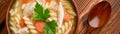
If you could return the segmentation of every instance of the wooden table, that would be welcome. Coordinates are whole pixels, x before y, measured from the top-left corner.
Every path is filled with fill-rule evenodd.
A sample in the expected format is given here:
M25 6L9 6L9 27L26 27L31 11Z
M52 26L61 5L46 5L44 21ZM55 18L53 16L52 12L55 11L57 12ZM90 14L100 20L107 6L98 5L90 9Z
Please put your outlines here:
M103 0L108 2L111 4L112 10L110 17L107 23L107 25L106 23L103 27L96 29L98 30L93 31L92 34L120 34L120 0ZM86 25L85 27L83 22L87 19L87 16L91 8L96 4L102 1L102 0L73 0L75 3L77 7L78 15L79 16L78 19L79 17L78 21L77 25L78 23L77 28L78 31L75 33L80 34L85 34L87 27Z
M103 26L103 27L99 28L98 29L92 32L92 34L120 34L120 0L105 0L105 1L108 1L111 4L111 7L112 7L112 12L111 12L110 18L108 22L105 26ZM90 9L92 6L95 5L96 3L99 3L101 0L73 0L76 3L76 6L79 6L77 7L78 8L77 11L78 11L79 19L78 19L79 21L78 22L79 25L78 25L79 27L77 27L80 31L78 31L79 34L84 34L86 30L86 26L84 26L82 22L84 22L84 20L86 20L86 18L87 16L84 16L87 15ZM7 34L7 30L5 26L5 20L3 21L2 25L0 24L0 34ZM7 2L7 3L4 3L6 6L3 6L3 4L0 4L0 12L1 12L1 10L4 11L4 9L3 8L7 7L8 5L7 4L9 4L10 0L5 0L3 1L3 0L0 0L0 3L2 2ZM1 6L3 6L2 9ZM5 18L4 18L5 19Z

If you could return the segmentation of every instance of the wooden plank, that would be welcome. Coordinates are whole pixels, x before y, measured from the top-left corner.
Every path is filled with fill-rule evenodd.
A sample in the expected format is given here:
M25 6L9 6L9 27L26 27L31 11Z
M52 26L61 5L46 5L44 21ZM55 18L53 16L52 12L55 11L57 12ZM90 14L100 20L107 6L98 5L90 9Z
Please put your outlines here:
M94 34L120 34L120 25L119 27L120 23L120 0L105 0L107 1L111 4L112 10L112 12L109 20L107 24L101 28L99 28L91 33ZM94 6L96 4L98 3L96 2L100 3L98 2L102 0L74 0L72 1L76 2L76 6L78 6L77 9L79 15L78 15L80 19L77 20L79 20L78 23L79 21L78 26L79 26L78 29L82 29L75 33L78 34L85 34L87 27L83 25L84 19L85 21L89 12L90 8L92 8L92 6ZM7 1L0 0L0 2L3 4L0 4L1 7L0 10L4 11L6 10L2 10L2 8L4 9L7 7L3 5L5 4L5 3L2 2L8 2L8 3L6 3L7 5L9 3L10 0L5 0ZM0 31L0 34L4 33L7 33L4 31L8 31L5 29L3 29L2 33ZM92 5L92 3L93 3L93 4ZM89 7L89 8L88 9L88 7ZM4 23L5 23L5 22L4 21Z
M92 34L119 34L120 31L120 26L119 25L120 25L120 0L105 0L108 1L111 4L112 10L109 21L107 22L108 23L103 26L102 28L99 28L98 29L92 32ZM82 7L83 9L79 9L78 11L81 10L83 11L78 15L79 16L79 19L78 19L79 20L77 24L78 25L77 30L79 30L79 31L77 31L77 33L76 34L85 34L86 33L86 29L88 28L82 24L84 24L83 22L87 19L89 13L89 11L93 5L94 6L94 4L95 4L101 0L93 1L91 0L89 3L89 4L86 5L86 7ZM92 1L92 2L95 2L92 6L90 6L92 3L90 3ZM89 7L89 8L88 8ZM78 33L79 32L79 33Z

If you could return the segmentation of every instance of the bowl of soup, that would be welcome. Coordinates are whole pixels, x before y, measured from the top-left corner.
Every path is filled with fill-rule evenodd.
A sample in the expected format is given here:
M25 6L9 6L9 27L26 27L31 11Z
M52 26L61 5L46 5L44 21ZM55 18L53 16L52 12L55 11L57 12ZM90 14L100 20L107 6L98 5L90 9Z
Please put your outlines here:
M75 29L77 21L76 22L77 18L77 14L73 4L75 3L72 3L72 0L14 0L11 7L7 13L6 17L6 21L7 29L9 34L74 34Z

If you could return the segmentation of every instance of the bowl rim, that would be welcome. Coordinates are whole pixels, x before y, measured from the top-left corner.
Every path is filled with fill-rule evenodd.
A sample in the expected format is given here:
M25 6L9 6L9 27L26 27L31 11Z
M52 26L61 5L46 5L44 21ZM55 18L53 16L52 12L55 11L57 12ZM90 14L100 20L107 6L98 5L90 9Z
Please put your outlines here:
M9 26L8 23L8 15L12 5L13 1L14 0L11 0L11 1L6 13L6 25L8 34L10 34L10 30L8 26Z

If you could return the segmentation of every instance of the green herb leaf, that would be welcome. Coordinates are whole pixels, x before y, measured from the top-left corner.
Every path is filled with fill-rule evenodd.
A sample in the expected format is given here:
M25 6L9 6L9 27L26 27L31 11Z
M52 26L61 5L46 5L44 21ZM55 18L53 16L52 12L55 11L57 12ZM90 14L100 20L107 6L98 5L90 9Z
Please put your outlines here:
M42 6L37 3L36 4L34 10L35 11L34 18L36 20L42 20L43 21L50 17L49 10L47 9L45 9L45 12Z
M46 23L45 26L44 30L45 34L56 34L56 30L57 24L55 20L53 20L51 21Z
M45 22L44 33L47 34L56 34L56 32L57 22L55 20L49 21L51 22L46 22L45 20L50 17L49 10L47 9L43 10L45 9L40 5L37 3L36 4L34 10L35 13L33 15L35 20L41 20Z

